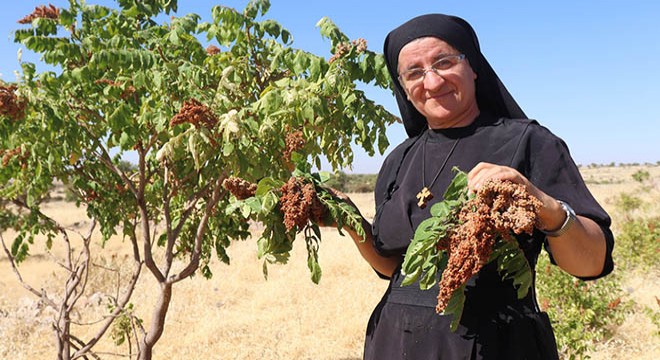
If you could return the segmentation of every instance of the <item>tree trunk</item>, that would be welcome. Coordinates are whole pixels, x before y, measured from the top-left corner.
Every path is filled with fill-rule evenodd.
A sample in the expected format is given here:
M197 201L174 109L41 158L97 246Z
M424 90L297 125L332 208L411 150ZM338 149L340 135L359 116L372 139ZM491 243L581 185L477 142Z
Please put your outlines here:
M139 351L139 360L152 360L153 348L162 335L163 334L166 315L171 301L172 293L172 283L165 282L161 284L161 290L159 298L154 310L153 317L148 331L144 336Z
M71 349L69 341L70 328L69 315L64 308L65 314L60 314L60 318L58 324L59 329L56 330L58 346L58 360L70 360L70 351Z

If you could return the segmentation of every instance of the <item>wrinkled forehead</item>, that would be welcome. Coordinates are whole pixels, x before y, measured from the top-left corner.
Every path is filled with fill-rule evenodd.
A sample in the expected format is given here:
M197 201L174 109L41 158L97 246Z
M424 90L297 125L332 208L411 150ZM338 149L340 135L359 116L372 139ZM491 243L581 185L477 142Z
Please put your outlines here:
M436 37L425 36L411 41L403 46L398 56L398 66L399 70L410 67L412 65L417 61L429 58L433 61L437 60L442 57L458 53L458 51L452 46L443 40Z

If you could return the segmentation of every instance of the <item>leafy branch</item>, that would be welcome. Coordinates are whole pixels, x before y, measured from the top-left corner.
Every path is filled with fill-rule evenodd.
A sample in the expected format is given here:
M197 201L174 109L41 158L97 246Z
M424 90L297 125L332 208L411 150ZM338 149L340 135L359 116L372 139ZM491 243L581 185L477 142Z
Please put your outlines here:
M260 180L253 195L245 197L235 189L229 189L233 194L225 213L229 215L237 211L245 218L262 223L265 227L258 241L258 257L264 259L263 269L264 276L268 276L267 264L287 263L297 234L303 233L308 253L308 265L313 283L319 283L321 276L321 269L318 262L318 251L321 238L319 224L333 224L343 236L342 229L348 227L356 232L363 239L367 238L362 223L362 217L353 206L337 198L331 189L324 185L330 177L327 172L311 173L309 164L299 162L287 183L268 177ZM294 193L290 191L291 187L287 185L292 183L296 184ZM294 203L290 203L293 196Z
M513 236L525 232L531 234L537 219L537 213L540 202L527 193L521 185L495 180L488 181L476 194L469 194L467 186L467 174L454 167L456 174L445 193L443 200L433 205L430 210L431 217L421 222L406 253L402 267L403 281L401 286L408 286L417 282L422 290L429 290L440 278L437 312L447 315L454 315L450 327L452 331L456 330L460 321L465 301L465 290L468 279L480 271L483 266L495 260L497 266L497 270L504 281L511 280L519 298L526 296L532 284L532 270L524 254Z

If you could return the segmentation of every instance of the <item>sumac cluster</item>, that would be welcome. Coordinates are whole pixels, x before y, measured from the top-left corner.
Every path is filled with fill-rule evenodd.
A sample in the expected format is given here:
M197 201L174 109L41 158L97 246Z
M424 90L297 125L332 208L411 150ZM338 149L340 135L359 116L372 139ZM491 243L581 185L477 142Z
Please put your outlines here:
M345 42L338 44L332 57L328 60L329 64L335 61L345 55L353 48L355 48L356 52L359 53L366 51L367 47L367 43L365 39L361 38L357 38L359 39L354 40L349 43Z
M185 123L193 124L197 129L201 126L211 130L217 123L218 119L210 108L195 99L189 99L191 100L185 101L179 112L175 115L174 115L170 121L170 126L174 126Z
M13 120L18 120L24 117L25 110L26 106L26 102L18 97L16 94L17 86L13 85L6 86L0 85L0 115L8 117Z
M304 229L310 220L315 223L321 222L326 211L317 194L314 184L305 180L304 178L293 176L279 188L279 210L282 213L284 225L287 231ZM237 177L229 177L223 181L223 187L236 197L239 200L244 200L254 196L258 185Z
M257 188L257 185L246 180L236 177L229 177L223 181L222 186L232 194L239 200L244 200L254 196Z
M438 298L438 304L436 309L439 313L444 311L454 291L466 283L469 278L477 273L490 259L496 239L500 237L508 241L516 241L511 238L510 233L520 234L524 233L531 234L537 221L537 214L541 204L539 200L529 194L523 186L506 181L489 180L477 192L475 197L467 201L458 213L458 225L452 228L447 237L440 239L438 245L441 250L446 248L448 255L448 262L442 276Z
M43 5L36 7L34 11L30 14L19 20L18 19L18 23L23 24L30 24L34 19L39 18L54 19L58 19L60 15L59 9L50 3L49 6Z
M23 150L20 146L13 149L7 150L0 149L0 156L2 156L2 160L1 162L3 167L8 165L14 157L18 157L21 162L21 167L25 167L25 160L27 156L27 151L23 151Z
M308 182L304 182L304 179L297 177L292 177L281 187L280 208L284 216L284 224L288 232L294 228L303 229L307 224L309 220L318 224L322 220L325 210L317 195L314 184Z
M283 153L283 156L286 161L291 161L291 154L296 151L301 150L304 146L306 142L303 135L303 131L297 130L299 131L294 131L286 133L285 142L285 149Z

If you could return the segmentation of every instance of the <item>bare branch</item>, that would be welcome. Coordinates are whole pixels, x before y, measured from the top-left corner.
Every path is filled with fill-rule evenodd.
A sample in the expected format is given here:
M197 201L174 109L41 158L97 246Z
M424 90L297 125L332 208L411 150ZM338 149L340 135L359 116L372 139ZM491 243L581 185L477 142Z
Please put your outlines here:
M13 271L17 277L22 286L27 290L32 293L53 308L58 308L55 302L47 296L46 292L42 288L41 292L37 290L24 281L21 274L18 269L14 258L11 254L4 241L4 237L0 233L0 241L6 254L8 258Z
M72 359L79 357L94 346L104 335L112 323L121 313L130 299L135 288L140 275L143 263L140 259L140 256L137 237L133 230L129 237L133 246L134 268L132 275L123 297L119 300L119 296L115 299L116 305L112 313L105 318L105 321L101 327L94 336L87 344L87 345L74 353Z
M81 346L85 346L84 342L76 337L72 335L69 335L69 343L75 350L79 350ZM84 355L82 356L84 359L88 359L85 355L88 355L92 357L97 360L101 360L99 356L96 353L89 351Z
M101 339L112 323L121 313L130 299L135 288L141 272L142 264L141 262L135 262L134 266L134 270L124 295L117 303L117 305L112 312L106 319L105 322L93 337L89 340L87 344L72 355L71 359L75 359L82 356L84 354L95 345Z

